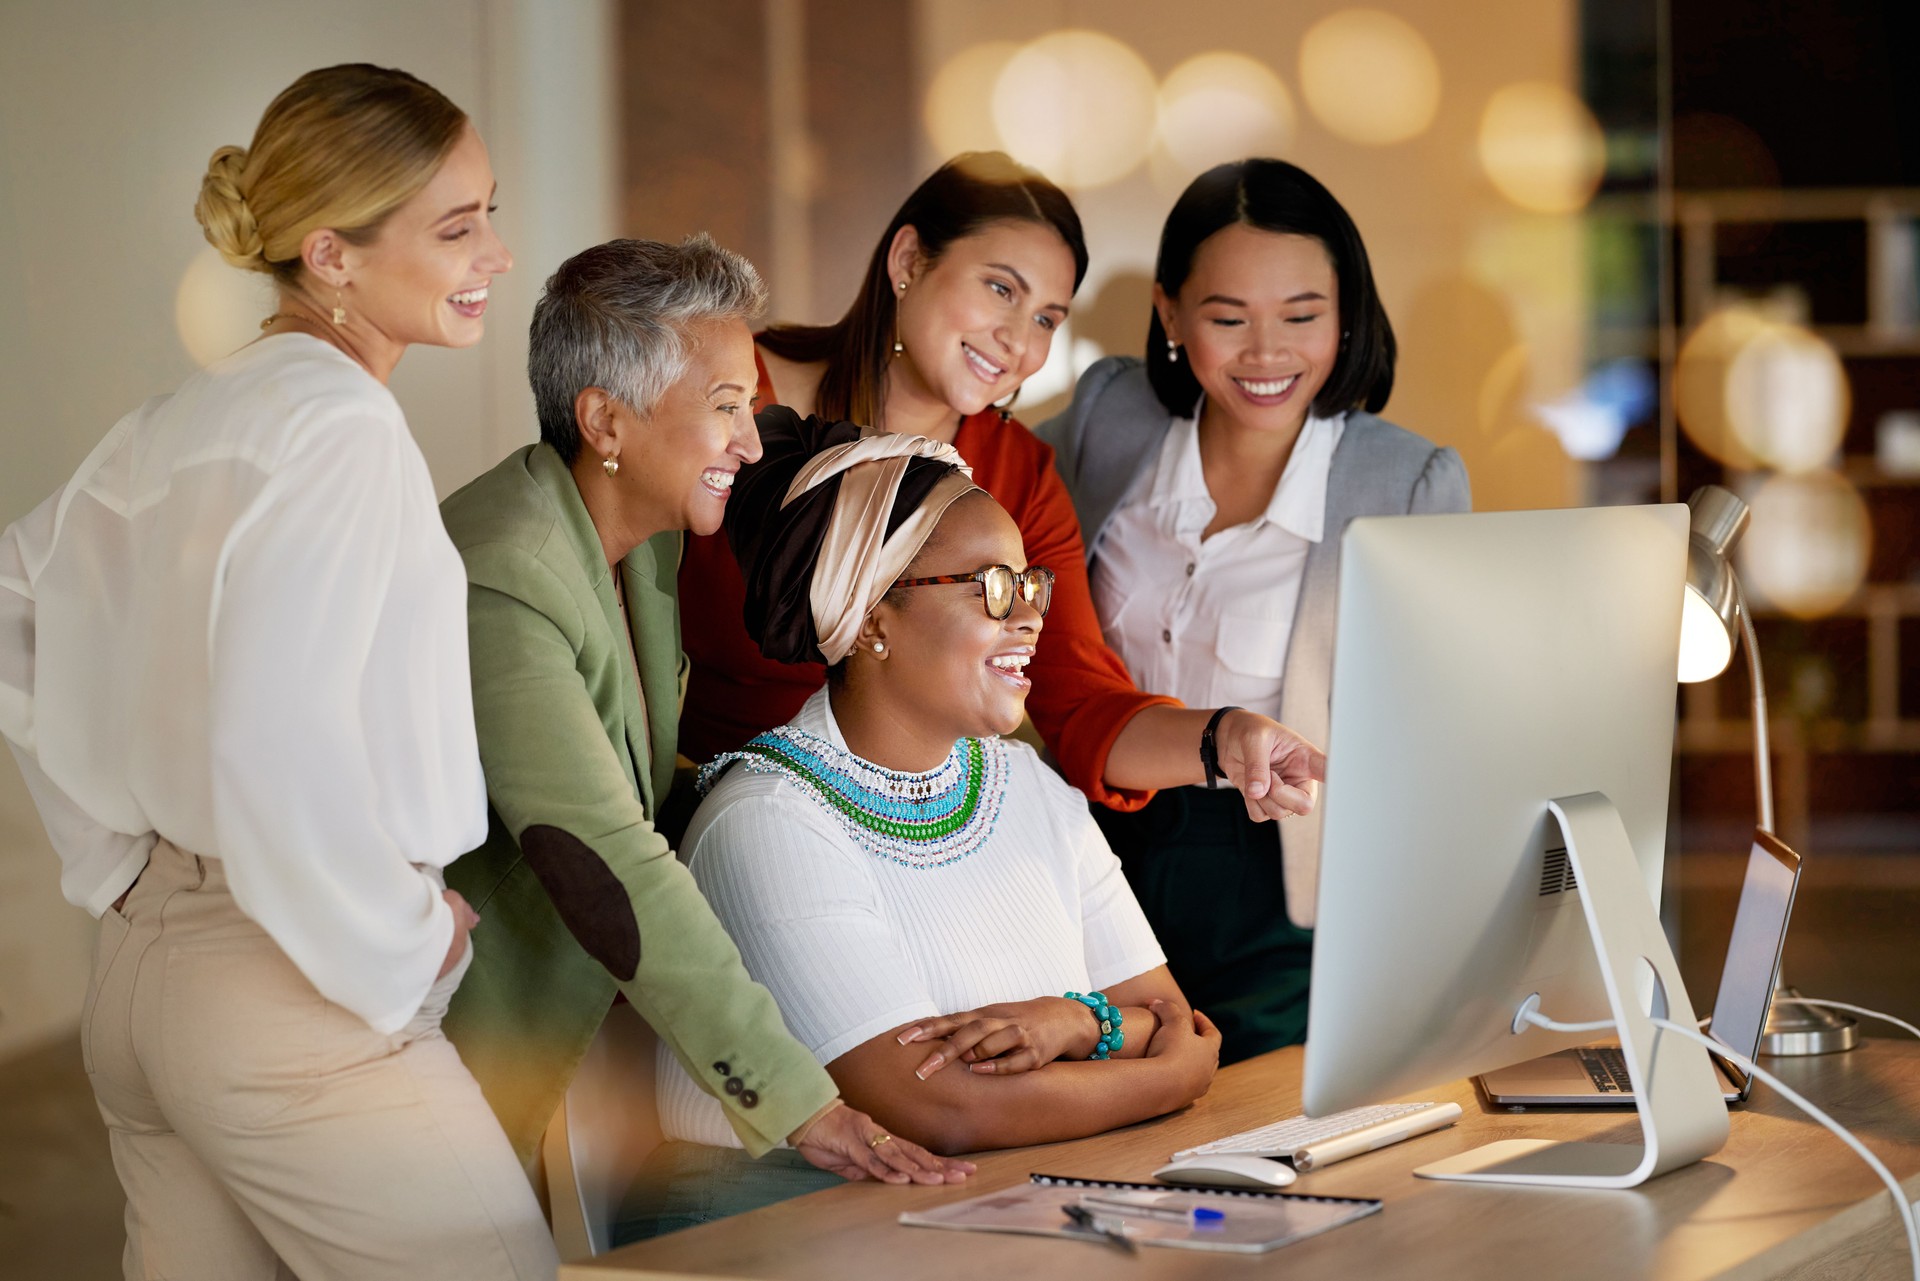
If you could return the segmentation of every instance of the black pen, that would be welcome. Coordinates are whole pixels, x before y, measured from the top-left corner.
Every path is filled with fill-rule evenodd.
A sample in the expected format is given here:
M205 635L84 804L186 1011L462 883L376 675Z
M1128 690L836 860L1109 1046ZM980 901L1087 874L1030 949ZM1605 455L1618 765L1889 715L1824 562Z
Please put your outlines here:
M1064 1213L1074 1224L1080 1232L1099 1236L1129 1254L1137 1253L1138 1247L1128 1236L1123 1225L1101 1217L1077 1204L1067 1204L1062 1207Z

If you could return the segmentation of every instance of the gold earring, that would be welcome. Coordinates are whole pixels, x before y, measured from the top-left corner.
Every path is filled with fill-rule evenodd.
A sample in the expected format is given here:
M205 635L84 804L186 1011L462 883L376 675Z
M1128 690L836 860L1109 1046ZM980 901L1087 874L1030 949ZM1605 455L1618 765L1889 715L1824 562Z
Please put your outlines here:
M610 479L616 477L619 470L619 463L616 456L607 456L602 463L606 474Z
M342 303L342 297L340 292L336 290L336 303L331 312L332 323L339 327L344 326L347 318L347 314Z

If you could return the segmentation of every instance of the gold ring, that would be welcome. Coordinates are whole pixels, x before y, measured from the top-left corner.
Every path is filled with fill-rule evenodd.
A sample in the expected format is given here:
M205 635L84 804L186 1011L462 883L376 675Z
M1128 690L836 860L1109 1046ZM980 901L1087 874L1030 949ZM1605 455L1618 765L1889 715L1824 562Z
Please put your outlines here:
M871 1148L877 1148L881 1145L892 1141L892 1135L883 1132L866 1140Z

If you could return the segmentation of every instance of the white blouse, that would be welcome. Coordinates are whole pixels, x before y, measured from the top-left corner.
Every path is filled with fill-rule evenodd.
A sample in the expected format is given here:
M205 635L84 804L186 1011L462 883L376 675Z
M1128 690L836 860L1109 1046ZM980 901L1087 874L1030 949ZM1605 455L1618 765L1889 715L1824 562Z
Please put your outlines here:
M0 535L0 721L62 861L65 897L98 916L136 880L158 833L184 849L223 860L237 904L276 941L322 994L387 1033L406 1025L432 983L452 937L452 914L440 897L437 869L484 840L487 808L470 703L464 567L442 526L428 470L391 392L330 344L290 333L257 341L121 420L62 489Z
M1330 461L1346 426L1343 413L1330 419L1309 415L1264 513L1250 521L1201 538L1217 510L1202 473L1196 418L1175 419L1153 464L1143 468L1090 552L1092 593L1105 639L1126 664L1138 687L1167 693L1194 707L1238 706L1278 719L1287 650L1310 547L1322 539Z
M959 859L934 867L909 867L867 852L799 782L737 765L726 773L697 811L682 847L694 877L738 945L750 974L772 992L792 1033L825 1065L866 1041L908 1021L1000 1002L1105 989L1165 964L1162 951L1081 793L1068 786L1022 743L1001 739L1007 762L1006 788L994 832L984 845ZM659 1060L661 1121L666 1136L717 1146L740 1146L717 1101L703 1093L663 1044ZM845 748L824 689L811 697L791 723Z

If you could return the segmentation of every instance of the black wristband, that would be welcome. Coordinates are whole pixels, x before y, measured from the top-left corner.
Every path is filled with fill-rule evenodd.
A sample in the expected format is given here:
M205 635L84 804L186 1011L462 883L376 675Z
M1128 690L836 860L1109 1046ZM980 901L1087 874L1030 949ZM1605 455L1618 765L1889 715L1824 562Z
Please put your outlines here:
M1219 763L1215 735L1221 721L1228 712L1244 709L1234 706L1223 706L1215 711L1203 731L1200 744L1200 753L1206 788L1216 790L1227 778Z

